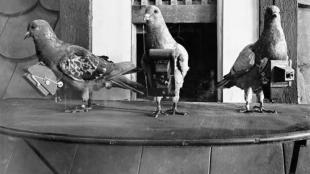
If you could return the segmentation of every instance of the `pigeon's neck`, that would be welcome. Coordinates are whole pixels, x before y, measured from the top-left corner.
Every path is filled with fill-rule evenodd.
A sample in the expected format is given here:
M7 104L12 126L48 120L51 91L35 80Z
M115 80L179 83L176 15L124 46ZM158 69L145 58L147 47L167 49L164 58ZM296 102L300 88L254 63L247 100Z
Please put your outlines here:
M260 38L256 44L256 51L257 49L260 55L261 53L260 57L267 57L273 60L286 60L288 56L287 55L287 46L284 33L282 28L281 25L281 21L279 20L275 20L266 24L264 27L264 29Z
M265 39L268 39L270 43L275 44L281 41L285 40L285 38L283 30L281 26L281 21L279 20L274 20L274 21L266 23L264 26L264 29L262 33L262 37Z
M152 48L165 49L170 49L175 45L176 41L174 40L167 27L166 24L162 24L164 25L156 26L147 26L146 39L146 48L148 49Z
M53 62L57 62L60 57L58 56L56 56L60 51L62 49L63 41L60 40L55 36L51 37L42 37L34 39L35 46L37 57L38 55L39 61L45 62L44 63L48 65L49 65Z

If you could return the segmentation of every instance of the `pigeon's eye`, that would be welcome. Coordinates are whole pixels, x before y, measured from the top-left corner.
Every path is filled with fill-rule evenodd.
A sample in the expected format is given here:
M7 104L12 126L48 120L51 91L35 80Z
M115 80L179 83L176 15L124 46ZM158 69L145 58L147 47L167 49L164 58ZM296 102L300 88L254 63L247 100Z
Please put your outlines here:
M33 25L31 25L31 29L35 29L36 27Z
M158 10L154 10L154 13L158 13Z

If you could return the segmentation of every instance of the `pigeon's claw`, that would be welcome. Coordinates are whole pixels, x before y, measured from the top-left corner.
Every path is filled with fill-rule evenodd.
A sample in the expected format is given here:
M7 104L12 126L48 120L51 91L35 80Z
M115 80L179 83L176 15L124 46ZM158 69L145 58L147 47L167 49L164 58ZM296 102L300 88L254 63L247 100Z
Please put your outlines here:
M187 112L181 112L176 109L172 108L173 109L170 109L164 112L167 114L170 115L178 115L187 116L190 114Z
M242 109L238 111L241 113L252 113L253 112L250 108L250 106L249 101L246 101L245 108L246 109ZM247 94L246 96L246 100L248 100L249 98Z
M72 108L65 109L65 112L68 113L72 113L83 112L87 112L93 108L90 106L82 105L78 105L80 106L75 106Z
M242 109L238 111L241 113L253 113L253 110L247 109Z
M153 116L155 117L153 118L158 118L160 115L167 116L167 114L161 110L157 110L153 112L152 115Z
M277 111L275 110L268 110L263 107L258 106L254 106L254 108L253 106L254 112L263 113L277 113Z

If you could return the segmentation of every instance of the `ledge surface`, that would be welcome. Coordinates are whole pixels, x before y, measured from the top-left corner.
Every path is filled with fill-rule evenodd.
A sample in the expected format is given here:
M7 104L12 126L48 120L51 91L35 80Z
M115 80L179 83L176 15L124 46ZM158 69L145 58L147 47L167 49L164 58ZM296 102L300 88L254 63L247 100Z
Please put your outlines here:
M153 102L135 101L104 101L98 102L99 106L88 112L84 113L65 113L64 109L79 103L74 101L70 102L56 103L50 100L8 99L0 101L0 133L12 136L49 141L72 143L124 145L179 146L229 145L238 144L253 144L300 140L310 138L310 106L304 105L266 104L266 109L275 109L279 112L276 114L265 114L255 113L245 114L237 112L244 104L200 103L180 103L179 110L190 112L190 116L169 116L156 119L151 116L151 113L155 107ZM162 108L167 109L171 105L164 103Z

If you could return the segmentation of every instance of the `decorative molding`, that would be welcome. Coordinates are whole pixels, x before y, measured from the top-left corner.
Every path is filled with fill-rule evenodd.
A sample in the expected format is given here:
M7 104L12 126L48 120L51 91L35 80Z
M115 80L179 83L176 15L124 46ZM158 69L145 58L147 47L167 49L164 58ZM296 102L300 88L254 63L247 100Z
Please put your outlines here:
M17 62L22 61L36 59L35 52L33 43L30 39L25 41L23 37L26 31L26 27L31 20L41 18L46 20L51 23L52 26L55 30L59 19L59 0L44 0L46 1L38 0L34 1L28 0L26 1L30 4L25 4L25 0L13 0L9 2L2 2L9 6L5 9L0 2L0 5L4 8L0 8L0 55L2 58Z
M216 4L208 4L204 5L158 5L167 23L209 23L216 22ZM145 6L133 5L132 8L132 23L135 24L144 23L143 19L143 15L145 11Z

